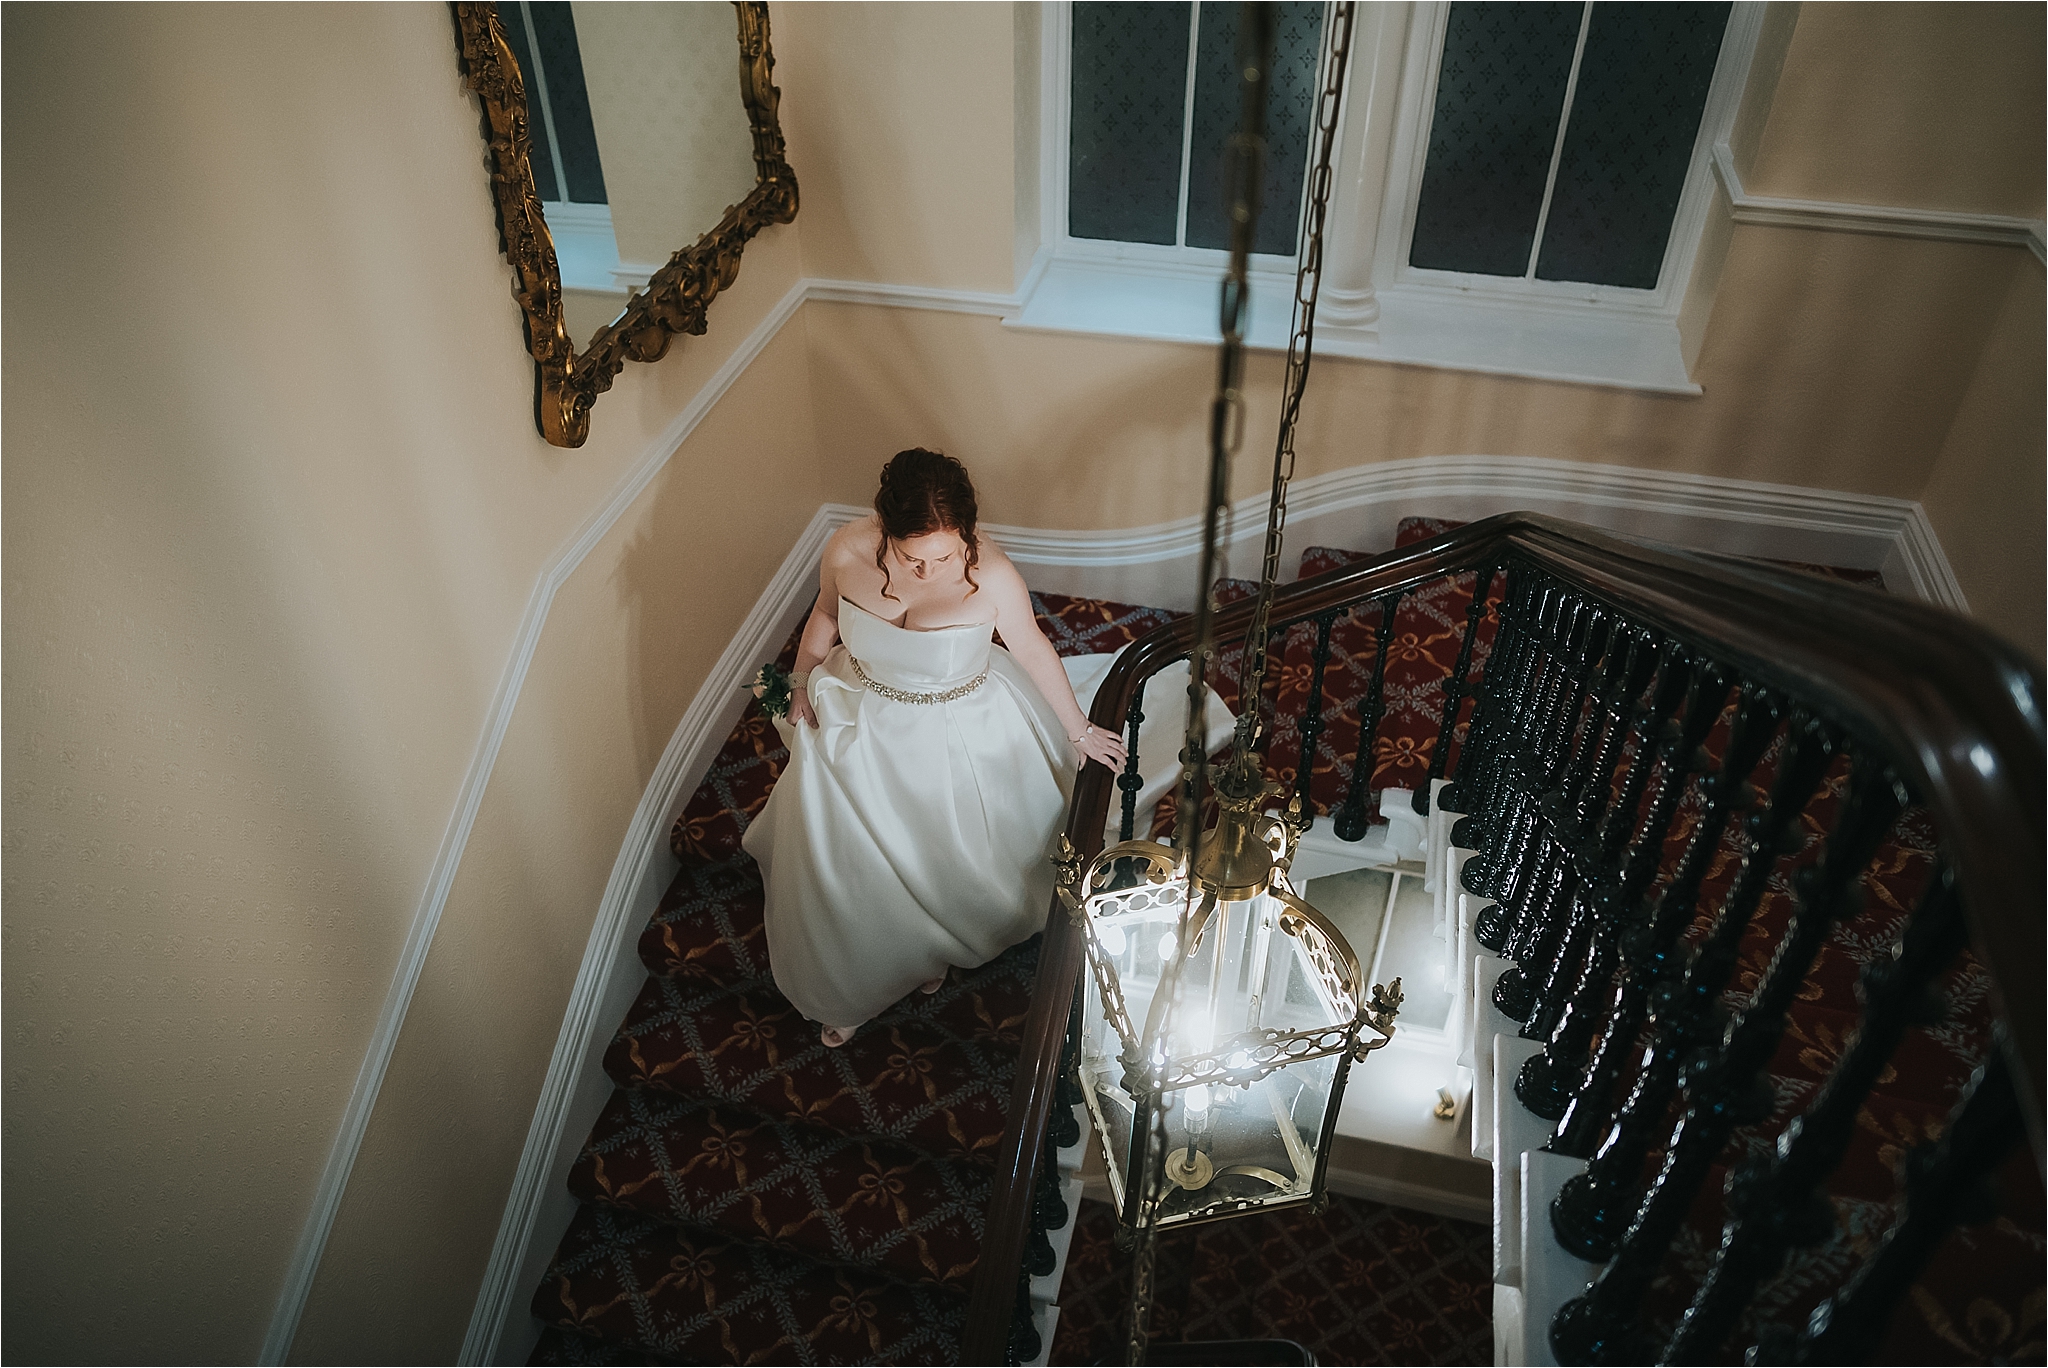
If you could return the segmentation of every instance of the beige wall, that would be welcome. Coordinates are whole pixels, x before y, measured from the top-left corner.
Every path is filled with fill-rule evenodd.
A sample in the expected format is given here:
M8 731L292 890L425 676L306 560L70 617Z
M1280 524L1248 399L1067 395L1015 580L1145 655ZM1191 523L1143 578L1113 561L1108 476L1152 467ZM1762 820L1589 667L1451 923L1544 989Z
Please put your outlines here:
M459 1345L600 897L640 794L712 658L721 651L819 504L800 328L788 327L750 367L651 486L586 559L557 598L407 1020L293 1353L295 1363L449 1360Z
M1802 5L1746 188L1761 195L2043 217L2044 6L2037 3L1814 3Z
M2039 665L2048 655L2048 556L2044 556L2042 534L2044 500L2048 502L2048 427L2044 427L2044 374L2048 374L2048 352L2044 352L2044 291L2041 265L2030 260L2016 273L1921 498L1975 616L2026 650Z
M704 337L623 375L579 452L546 447L531 425L532 375L484 181L475 107L459 86L447 9L417 6L9 7L4 11L5 319L5 1356L22 1361L253 1359L537 573L798 273L793 231L765 232ZM448 948L475 950L479 917L502 922L506 935L458 966L437 946L364 1157L369 1195L391 1180L390 1150L417 1160L469 1124L515 1154L620 829L683 703L818 497L782 442L748 452L755 473L786 483L798 513L720 514L692 555L690 522L730 449L698 441L629 520L632 552L597 556L564 591L443 926ZM455 1189L423 1199L417 1221L459 1232L462 1256L412 1269L441 1319L397 1356L450 1358L510 1170L482 1167L488 1200ZM347 1207L314 1304L313 1343L341 1358L351 1332L390 1346L374 1263L408 1273L399 1244L358 1262L365 1213ZM459 991L486 999L537 977L518 1029L479 1042L446 1094L462 1119L426 1118L409 1086ZM562 641L594 632L631 642L631 669L582 681L578 710L562 707ZM617 812L584 801L593 786L623 795Z
M821 3L813 1L771 7L783 125L804 198L801 213L806 275L1006 293L1014 287L1014 23L1010 5L988 3Z
M1001 5L774 7L784 118L804 200L799 224L761 235L705 336L620 377L582 451L548 449L531 430L531 379L443 7L8 8L4 11L5 493L5 1355L20 1359L245 1359L254 1356L528 596L542 568L799 274L1002 292L1015 286L1017 16ZM560 591L402 1034L295 1349L299 1360L445 1360L456 1353L582 947L627 819L677 717L807 516L822 499L864 501L886 454L912 442L943 444L973 462L991 521L1073 527L1134 526L1194 511L1211 355L1195 347L1020 332L983 316L806 305ZM1303 474L1428 453L1516 453L1924 497L1978 612L2041 652L2041 271L2017 250L1738 226L1729 231L1712 309L1690 323L1704 397L1691 399L1321 359L1302 430ZM1847 195L1793 153L1850 145L1889 89L1952 141L2005 136L1979 97L1943 104L1914 83L1916 43L1979 58L2011 100L2032 99L2030 181L2010 150L1986 161L1906 158L1914 192L1963 208L2039 212L2039 66L2008 72L2011 16L1961 8L1930 39L1926 13L1877 13L1845 37L1831 6L1801 8L1757 147L1762 193ZM1262 485L1280 366L1258 356L1240 493ZM1856 197L1892 197L1875 170Z

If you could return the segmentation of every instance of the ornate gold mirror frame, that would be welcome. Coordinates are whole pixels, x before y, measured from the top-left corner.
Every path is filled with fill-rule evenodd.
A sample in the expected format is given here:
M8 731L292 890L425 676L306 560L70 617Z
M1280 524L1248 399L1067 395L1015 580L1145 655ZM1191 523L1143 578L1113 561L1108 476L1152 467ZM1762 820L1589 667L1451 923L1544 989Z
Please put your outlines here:
M500 224L502 249L515 270L514 293L523 311L529 349L536 363L536 423L548 443L573 449L587 440L591 407L629 360L651 362L663 357L676 333L704 334L709 304L737 276L744 245L766 225L792 222L798 207L798 189L780 130L766 0L736 0L740 86L751 129L757 178L755 188L695 243L681 248L628 301L621 315L597 332L580 356L565 325L560 268L529 160L528 104L521 72L492 3L453 2L461 75L481 101L489 171Z

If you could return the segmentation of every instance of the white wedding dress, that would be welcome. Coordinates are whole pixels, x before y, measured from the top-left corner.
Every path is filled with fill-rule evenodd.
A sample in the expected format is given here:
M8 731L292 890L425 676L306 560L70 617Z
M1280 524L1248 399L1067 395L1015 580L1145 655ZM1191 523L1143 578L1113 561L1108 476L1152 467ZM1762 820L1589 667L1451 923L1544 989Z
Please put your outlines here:
M1051 848L1063 821L1079 759L1050 706L1005 649L993 644L991 623L919 631L894 625L841 598L838 644L809 676L808 691L818 727L776 723L792 757L765 806L743 835L743 846L763 870L768 955L777 986L809 1019L840 1028L865 1022L920 984L957 967L977 967L1043 928L1052 886ZM1148 811L1176 778L1188 675L1182 663L1147 682L1148 717L1140 733L1141 813ZM1085 712L1115 656L1105 654L1063 660ZM1211 692L1206 719L1212 751L1228 735L1234 718Z

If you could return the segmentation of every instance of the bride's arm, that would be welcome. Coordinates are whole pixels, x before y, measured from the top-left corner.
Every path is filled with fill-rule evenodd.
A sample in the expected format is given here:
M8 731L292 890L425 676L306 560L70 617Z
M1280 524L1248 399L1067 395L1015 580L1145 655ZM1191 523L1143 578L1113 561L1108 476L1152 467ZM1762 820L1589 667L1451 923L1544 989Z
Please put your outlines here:
M1121 735L1091 726L1082 711L1059 658L1039 628L1020 574L1001 552L992 548L977 573L985 593L991 594L997 610L996 627L1010 653L1056 713L1067 736L1086 759L1094 759L1114 772L1122 768L1127 750Z
M824 659L839 641L839 629L836 612L839 601L835 563L837 538L827 546L821 561L819 595L805 623L792 673L805 676ZM804 723L816 729L818 722L810 703L806 687L792 688L789 710L791 723Z

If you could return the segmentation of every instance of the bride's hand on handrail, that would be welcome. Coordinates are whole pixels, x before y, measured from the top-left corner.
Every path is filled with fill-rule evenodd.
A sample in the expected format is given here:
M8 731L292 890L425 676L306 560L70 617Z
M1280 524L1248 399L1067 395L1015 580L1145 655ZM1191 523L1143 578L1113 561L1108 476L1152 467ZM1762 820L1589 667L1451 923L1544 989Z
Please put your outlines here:
M1089 758L1102 764L1113 773L1120 771L1126 763L1127 747L1121 735L1090 724L1078 735L1067 738L1083 756L1083 765Z

